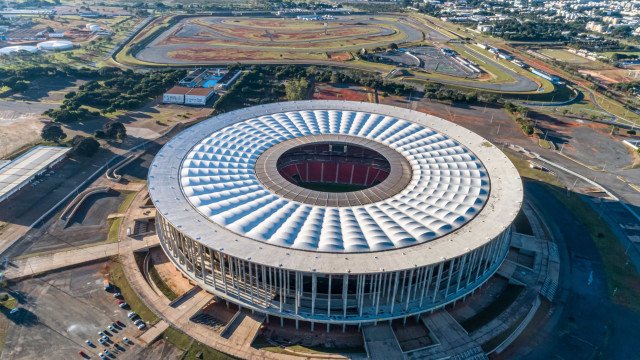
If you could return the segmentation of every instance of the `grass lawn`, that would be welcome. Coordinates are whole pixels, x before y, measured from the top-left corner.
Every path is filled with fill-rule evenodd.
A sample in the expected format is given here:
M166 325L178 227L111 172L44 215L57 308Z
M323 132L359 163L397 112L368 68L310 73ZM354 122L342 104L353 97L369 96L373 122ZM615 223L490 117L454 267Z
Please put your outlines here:
M107 239L107 243L116 242L119 240L119 235L120 227L123 220L122 216L117 218L111 219L108 220L109 228ZM138 192L122 192L126 194L125 197L117 209L117 213L123 213L127 211Z
M178 297L161 278L156 268L151 265L149 269L149 274L152 280L159 289L169 300L173 301Z
M126 212L130 206L134 199L137 194L137 192L124 192L126 195L124 199L120 205L119 206L117 212L120 213Z
M542 49L538 51L542 54L557 60L568 63L577 64L586 64L592 61L588 59L569 52L563 49Z
M122 294L133 311L137 313L143 320L151 324L155 324L159 321L159 317L144 304L135 291L128 282L124 274L124 269L116 256L110 264L109 271L110 282L116 286Z
M525 287L513 284L509 284L501 294L490 304L470 318L462 322L461 325L466 331L470 333L481 328L482 327L487 324L505 311L516 299L524 289Z
M193 360L197 359L216 360L230 360L235 358L205 345L195 340L189 336L170 326L163 334L163 338L168 342L185 352L181 358L181 360Z
M538 142L540 147L544 148L545 149L552 149L553 147L552 143L550 141L542 139L539 139Z
M122 223L122 217L118 217L120 218L108 219L109 229L107 237L107 242L110 243L117 242L119 238L119 233L120 227Z
M276 353L293 355L295 353L318 354L362 354L366 353L365 347L344 347L338 348L316 347L307 347L300 345L295 345L283 347L275 345L268 341L263 336L258 336L252 344L253 347L266 351Z
M518 171L521 177L523 177L541 181L545 183L552 184L559 187L564 187L553 174L540 170L529 167L529 162L520 155L512 151L505 150L505 153L514 165Z
M611 300L614 302L630 308L636 311L640 311L640 275L630 263L623 247L605 221L601 219L599 215L586 201L583 195L572 193L568 196L562 189L548 186L550 192L571 211L587 230L597 247L602 258Z

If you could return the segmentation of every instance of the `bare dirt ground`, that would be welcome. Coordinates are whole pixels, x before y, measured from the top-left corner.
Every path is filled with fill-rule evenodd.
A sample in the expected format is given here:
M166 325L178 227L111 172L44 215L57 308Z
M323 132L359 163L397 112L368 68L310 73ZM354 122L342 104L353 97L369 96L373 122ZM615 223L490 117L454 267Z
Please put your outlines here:
M4 93L0 94L0 158L5 157L26 146L40 141L40 132L47 118L41 114L46 110L58 107L64 99L64 95L70 91L77 89L84 81L71 81L65 78L59 77L58 78L40 79L32 82L29 89L22 94Z
M580 70L579 72L583 74L587 74L592 76L607 84L621 83L635 81L640 73L640 70L616 69L609 70Z
M193 288L193 285L182 274L168 258L161 248L158 247L151 250L151 260L154 268L155 268L162 279L176 295L181 296Z
M588 165L601 168L606 162L608 168L622 169L633 164L634 159L621 142L625 137L610 135L608 125L557 116L553 117L532 111L528 114L533 120L537 120L537 126L543 133L542 137L547 133L547 140L554 142L559 149L564 144L563 153ZM520 145L526 145L537 144L538 138L525 136L516 123L502 108L485 107L478 105L457 104L453 105L427 99L422 99L411 104L406 99L398 97L381 98L381 102L386 104L403 107L411 107L416 110L444 118L476 132L495 143L510 143Z
M18 111L17 106L23 107L24 103L14 107L14 103L9 103L0 100L0 158L4 158L21 148L27 145L40 141L40 133L44 124L42 120L41 112L33 112L33 109L23 109L29 112Z
M335 100L358 101L370 101L371 91L363 87L355 86L351 86L339 87L328 84L317 84L312 99L319 100Z

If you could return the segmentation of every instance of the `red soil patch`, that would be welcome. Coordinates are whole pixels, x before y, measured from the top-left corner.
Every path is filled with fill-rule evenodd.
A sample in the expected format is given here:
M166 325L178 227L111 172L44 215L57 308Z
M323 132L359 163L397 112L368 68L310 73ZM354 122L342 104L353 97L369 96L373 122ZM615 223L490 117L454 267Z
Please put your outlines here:
M320 84L316 86L316 88L312 99L323 100L337 100L358 101L362 101L369 102L368 94L371 92L362 88L339 88L326 84Z
M336 61L348 61L353 59L352 55L350 53L346 52L343 52L339 53L330 53L329 56L330 59Z
M637 80L634 77L634 73L637 73L637 70L631 70L632 73L630 75L630 70L616 69L612 70L579 70L580 73L584 74L588 74L597 79L607 84L624 83L633 81Z

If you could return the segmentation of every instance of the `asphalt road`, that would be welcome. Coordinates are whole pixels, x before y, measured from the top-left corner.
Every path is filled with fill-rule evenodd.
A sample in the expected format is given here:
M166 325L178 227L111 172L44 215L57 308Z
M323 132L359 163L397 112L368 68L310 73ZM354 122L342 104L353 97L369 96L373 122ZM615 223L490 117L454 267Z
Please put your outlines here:
M538 182L525 181L525 195L535 206L559 247L561 258L561 271L558 306L545 327L536 329L534 338L517 340L529 342L528 346L510 350L500 358L541 359L638 359L640 355L640 342L637 337L640 332L640 314L613 303L608 298L609 294L602 262L598 250L587 232L570 211Z
M175 26L163 33L137 54L136 58L150 63L188 65L223 65L238 62L233 59L222 61L195 62L173 58L168 54L183 49L206 46L195 41L178 44L160 44L174 31ZM506 83L493 83L469 80L467 79L455 80L439 79L434 81L448 85L461 86L486 90L512 92L530 92L538 90L538 83L502 65L490 57L480 54L485 62L509 75L514 81ZM392 24L407 34L404 42L413 42L422 40L421 36L416 27L421 25L424 32L428 33L432 39L446 42L449 38L445 35L438 32L433 28L425 26L414 21L396 22ZM257 59L253 60L242 60L241 63L252 64L306 64L334 66L349 68L360 69L359 66L345 62L310 60L266 60ZM248 43L244 46L229 46L228 49L256 50L261 51L269 49L255 43ZM332 51L359 51L362 45L339 47ZM367 17L362 17L366 22L374 24L383 24L389 22L385 20L371 20ZM386 47L387 42L383 42L367 44L368 48L378 46ZM309 49L302 48L300 53L308 53ZM216 18L216 21L221 21L226 18ZM416 78L430 78L418 76Z
M126 316L127 311L119 308L111 293L103 291L101 271L106 267L105 263L98 263L47 275L38 278L25 280L11 287L11 293L19 300L21 309L18 314L9 316L10 323L7 333L6 341L0 359L80 359L78 351L83 350L96 360L98 351L103 351L104 347L98 344L98 331L103 331L108 325L117 320L126 325L113 333L113 340L121 342L122 337L126 336L132 339L140 333ZM118 358L140 358L133 355L142 348L136 345L123 347L124 351L118 354ZM98 347L89 347L83 343L87 339L92 340ZM114 347L110 345L109 350L114 353Z

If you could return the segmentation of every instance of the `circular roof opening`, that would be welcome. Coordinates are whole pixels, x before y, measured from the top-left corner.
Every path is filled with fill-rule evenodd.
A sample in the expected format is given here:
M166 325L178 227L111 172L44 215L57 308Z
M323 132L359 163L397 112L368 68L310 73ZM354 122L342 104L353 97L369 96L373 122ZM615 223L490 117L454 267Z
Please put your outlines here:
M389 175L391 171L391 165L385 157L376 151L366 147L344 142L315 142L294 147L286 151L277 159L276 166L280 175L291 183L306 189L322 192L339 193L358 191L373 187L383 182Z

